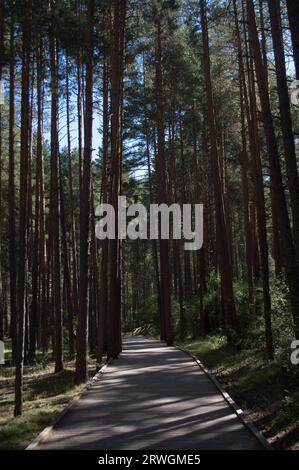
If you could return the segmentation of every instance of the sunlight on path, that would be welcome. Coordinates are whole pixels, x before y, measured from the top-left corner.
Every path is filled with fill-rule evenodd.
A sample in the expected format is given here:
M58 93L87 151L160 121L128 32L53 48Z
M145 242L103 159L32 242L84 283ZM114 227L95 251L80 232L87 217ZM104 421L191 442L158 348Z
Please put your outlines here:
M147 340L142 337L133 337L124 339L124 350L120 358L114 361L100 378L82 397L61 420L49 438L36 449L118 449L122 450L141 449L261 449L260 444L234 413L213 384L190 357L183 352L157 341Z

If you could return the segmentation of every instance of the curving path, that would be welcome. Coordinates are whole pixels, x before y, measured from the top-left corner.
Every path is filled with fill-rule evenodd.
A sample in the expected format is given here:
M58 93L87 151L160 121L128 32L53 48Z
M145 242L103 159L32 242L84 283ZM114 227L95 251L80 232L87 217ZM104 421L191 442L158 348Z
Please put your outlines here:
M262 449L261 444L244 425L208 377L187 354L173 347L166 347L163 342L148 340L142 337L133 337L124 339L124 349L119 359L113 361L101 376L70 409L58 423L48 438L37 446L36 450L61 449L117 449L121 450L160 449L192 449L196 450L209 449Z

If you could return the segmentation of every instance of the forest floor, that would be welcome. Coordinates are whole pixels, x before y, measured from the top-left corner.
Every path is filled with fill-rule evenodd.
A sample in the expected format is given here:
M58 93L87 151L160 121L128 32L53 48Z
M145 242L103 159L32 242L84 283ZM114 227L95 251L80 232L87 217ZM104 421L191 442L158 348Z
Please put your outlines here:
M5 351L7 363L5 366L0 366L0 450L24 449L36 436L40 432L53 421L55 417L78 392L82 389L82 385L78 386L74 385L74 370L75 366L74 361L65 360L65 370L59 373L54 374L54 364L50 355L42 360L37 356L36 364L26 365L24 369L24 411L22 416L15 418L13 416L14 404L14 375L15 369L10 364L11 351L9 349ZM95 373L95 360L89 364L89 376L92 377ZM5 342L6 346L9 342Z
M224 337L212 336L204 340L189 340L179 345L188 350L198 357L207 368L215 375L222 386L232 397L265 436L273 447L277 449L299 449L299 393L298 386L299 374L298 367L291 369L284 365L274 362L270 363L264 360L260 351L252 350L241 350L227 345Z
M225 339L219 336L211 336L204 340L190 340L180 344L183 348L187 349L200 358L203 363L217 378L224 388L251 419L272 445L278 449L299 449L299 393L298 386L299 374L298 367L291 369L282 364L274 362L270 363L264 360L260 351L252 350L241 350L227 345ZM11 449L24 449L44 427L50 424L57 415L83 386L74 386L74 361L65 361L65 371L54 375L54 365L50 355L42 360L38 356L36 364L25 366L24 375L24 412L21 417L13 418L14 398L14 367L10 366L11 350L6 350L7 365L0 367L0 450ZM94 360L90 360L89 370L90 377L95 374Z

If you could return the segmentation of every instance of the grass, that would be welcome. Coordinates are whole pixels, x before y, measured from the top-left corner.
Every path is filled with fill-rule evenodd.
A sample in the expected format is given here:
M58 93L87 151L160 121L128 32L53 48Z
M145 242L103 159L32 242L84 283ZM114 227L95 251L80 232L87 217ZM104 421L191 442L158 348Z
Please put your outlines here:
M211 336L205 339L186 341L180 345L194 354L215 374L222 385L264 434L275 448L282 449L299 449L299 393L298 389L299 375L299 366L291 368L280 362L267 362L259 350L241 350L227 344L225 337L221 336ZM24 449L44 427L50 424L56 416L83 386L74 386L74 361L65 361L65 371L55 374L52 359L50 355L45 358L38 355L36 364L25 366L24 375L24 411L21 417L13 418L14 396L14 369L11 364L10 343L6 342L6 354L7 362L5 366L0 366L0 450L9 449ZM89 372L90 376L94 375L95 371L90 361Z
M203 363L217 378L222 385L246 413L274 447L278 449L299 449L299 393L298 389L299 373L299 368L274 361L270 363L265 360L262 353L257 350L241 350L228 345L223 336L211 336L206 339L193 341L186 341L180 345L200 358Z
M51 356L42 359L38 354L36 364L24 366L24 409L22 417L13 418L14 400L14 367L12 367L10 358L11 354L9 342L6 342L6 356L7 362L5 366L0 366L0 450L11 450L24 449L36 436L41 430L52 422L54 418L78 392L82 389L82 385L77 387L74 383L74 361L65 360L65 370L59 373L54 373L54 366ZM95 367L94 362L89 367L89 377L95 375Z

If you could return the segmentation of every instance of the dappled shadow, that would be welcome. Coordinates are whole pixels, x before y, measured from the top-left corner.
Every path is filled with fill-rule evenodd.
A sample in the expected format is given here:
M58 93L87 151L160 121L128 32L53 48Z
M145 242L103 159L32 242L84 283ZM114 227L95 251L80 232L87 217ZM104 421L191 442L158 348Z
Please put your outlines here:
M124 353L110 365L99 381L92 386L62 419L48 440L41 445L38 449L196 449L258 449L260 445L230 408L214 385L188 355L161 342L146 340L142 337L124 338Z
M74 372L70 370L65 370L57 374L45 374L40 377L36 377L30 384L30 397L34 398L41 397L49 397L54 396L58 394L63 394L74 387Z

